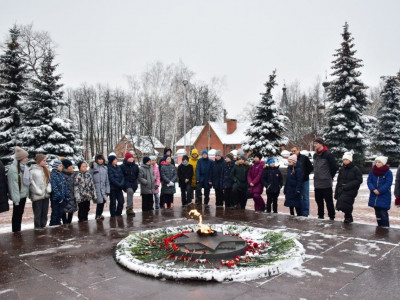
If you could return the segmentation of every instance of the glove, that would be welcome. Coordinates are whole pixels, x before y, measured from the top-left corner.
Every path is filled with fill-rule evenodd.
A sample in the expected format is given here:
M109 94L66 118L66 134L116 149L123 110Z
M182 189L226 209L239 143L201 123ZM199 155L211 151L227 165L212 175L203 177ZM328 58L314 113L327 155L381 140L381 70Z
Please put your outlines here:
M171 180L167 185L167 186L171 186L169 187L174 186L174 184Z
M395 206L400 207L400 196L396 196L395 199Z

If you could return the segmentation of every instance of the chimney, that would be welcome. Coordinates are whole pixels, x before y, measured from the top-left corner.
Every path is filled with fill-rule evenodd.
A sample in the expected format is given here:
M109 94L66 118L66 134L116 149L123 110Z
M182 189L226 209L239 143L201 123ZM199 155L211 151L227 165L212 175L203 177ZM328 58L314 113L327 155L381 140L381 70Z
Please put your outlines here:
M237 120L235 119L228 119L227 121L226 119L227 129L227 134L231 134L236 131L237 127Z
M224 123L228 122L227 121L227 113L226 109L223 110L224 118Z

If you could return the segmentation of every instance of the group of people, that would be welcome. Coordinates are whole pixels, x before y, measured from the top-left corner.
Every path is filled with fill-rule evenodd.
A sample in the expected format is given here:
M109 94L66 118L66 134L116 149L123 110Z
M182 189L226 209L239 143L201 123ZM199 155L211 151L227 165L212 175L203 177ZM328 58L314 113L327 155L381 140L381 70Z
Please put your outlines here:
M32 202L35 229L40 230L46 227L49 205L51 205L50 226L72 223L73 213L77 211L79 222L87 221L91 202L96 203L96 220L103 220L104 205L109 197L110 217L122 216L125 201L123 192L126 192L126 214L134 217L133 204L133 197L139 185L142 199L142 211L149 211L155 209L172 207L175 193L175 181L181 189L182 207L191 204L194 197L196 205L208 205L210 198L210 189L214 187L216 206L234 209L245 209L248 199L253 198L255 211L278 213L278 199L282 186L285 197L284 206L289 207L290 214L307 217L310 213L310 173L314 172L315 199L318 209L318 218L324 219L326 205L330 220L335 220L335 210L344 212L344 223L353 223L353 205L363 180L361 170L353 164L353 153L347 152L343 155L336 186L333 192L333 180L338 170L336 160L325 144L322 138L316 138L314 142L315 153L312 164L308 156L301 154L299 147L293 147L289 158L285 185L280 168L274 158L269 158L265 164L261 153L254 153L251 165L244 151L236 157L230 152L223 158L221 151L216 151L214 160L209 158L207 150L203 150L200 156L197 149L192 149L190 157L185 155L176 169L171 149L165 148L163 158L157 163L157 156L144 156L140 165L135 162L135 156L129 152L125 154L123 162L120 166L115 155L108 156L108 166L103 155L97 154L90 166L84 161L77 163L78 172L74 172L73 163L68 159L53 160L51 173L47 166L47 157L43 154L37 154L34 159L35 164L28 168L28 153L20 147L15 148L15 159L10 167L6 179L4 166L0 161L0 212L8 211L8 198L13 201L12 232L20 231L26 200L29 196ZM368 206L374 207L378 225L384 227L389 227L388 211L391 205L391 188L393 176L387 163L387 157L380 156L376 159L367 181L370 194ZM395 191L395 204L400 207L400 166L396 176ZM261 198L265 187L267 201ZM333 199L337 200L335 208Z

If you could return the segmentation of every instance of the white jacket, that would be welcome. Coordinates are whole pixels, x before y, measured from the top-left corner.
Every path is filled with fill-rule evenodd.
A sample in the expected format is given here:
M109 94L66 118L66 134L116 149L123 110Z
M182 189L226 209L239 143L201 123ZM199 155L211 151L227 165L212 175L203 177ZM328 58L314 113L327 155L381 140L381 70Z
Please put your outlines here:
M46 184L45 175L43 168L37 165L33 165L30 170L32 181L31 180L30 191L30 198L33 202L34 201L45 199L50 197L51 188L50 183Z

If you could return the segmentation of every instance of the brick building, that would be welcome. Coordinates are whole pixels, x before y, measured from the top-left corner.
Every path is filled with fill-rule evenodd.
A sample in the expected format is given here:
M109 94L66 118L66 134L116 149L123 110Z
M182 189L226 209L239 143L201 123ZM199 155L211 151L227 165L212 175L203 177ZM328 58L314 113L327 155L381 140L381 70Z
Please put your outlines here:
M130 151L136 155L139 160L144 156L155 155L163 154L164 146L158 139L154 137L151 139L147 136L134 136L126 135L122 137L122 138L116 146L115 149L115 153L118 159L123 159L126 152Z

